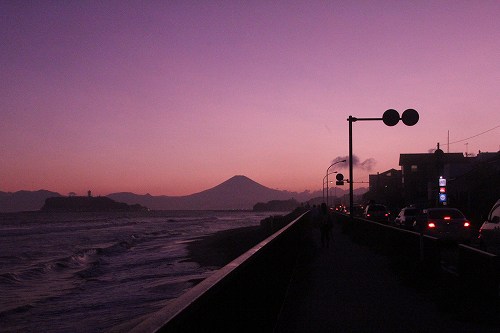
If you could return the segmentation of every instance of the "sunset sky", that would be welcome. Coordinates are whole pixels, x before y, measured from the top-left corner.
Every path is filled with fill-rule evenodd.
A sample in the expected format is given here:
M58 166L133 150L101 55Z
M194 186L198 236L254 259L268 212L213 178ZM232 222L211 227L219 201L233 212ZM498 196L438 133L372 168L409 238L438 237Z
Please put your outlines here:
M96 196L123 191L156 195L185 195L209 189L237 174L246 176L270 188L293 191L320 190L325 172L335 158L348 156L348 117L381 117L385 110L415 108L421 119L413 128L400 124L389 128L379 121L353 123L354 152L364 166L355 168L355 180L368 181L368 175L398 167L399 153L428 153L439 141L446 153L449 130L449 152L500 151L500 1L308 1L0 1L0 192L44 189L66 194L73 191L83 196L89 188ZM330 170L348 172L339 165Z

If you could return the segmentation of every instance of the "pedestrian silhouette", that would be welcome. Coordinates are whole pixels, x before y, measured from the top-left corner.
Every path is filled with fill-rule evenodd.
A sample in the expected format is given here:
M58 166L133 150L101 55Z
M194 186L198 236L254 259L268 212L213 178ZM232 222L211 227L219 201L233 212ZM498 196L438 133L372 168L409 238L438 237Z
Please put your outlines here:
M319 225L321 236L321 241L322 247L326 247L328 248L330 244L330 240L332 232L333 222L331 217L328 211L328 208L325 203L322 203L321 206L319 218Z

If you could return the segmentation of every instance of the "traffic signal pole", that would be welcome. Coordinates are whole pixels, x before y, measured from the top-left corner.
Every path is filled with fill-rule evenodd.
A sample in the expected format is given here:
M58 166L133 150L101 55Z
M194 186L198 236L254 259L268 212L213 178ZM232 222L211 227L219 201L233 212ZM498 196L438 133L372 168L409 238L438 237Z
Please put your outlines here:
M393 109L387 109L384 113L382 118L358 118L349 116L348 120L349 124L349 193L349 214L351 221L354 217L353 212L354 201L353 190L354 177L353 176L353 160L352 137L352 123L356 121L376 121L382 120L386 126L395 126L401 119L406 126L412 126L416 124L419 119L419 115L417 111L413 109L408 109L404 111L401 118L397 111Z

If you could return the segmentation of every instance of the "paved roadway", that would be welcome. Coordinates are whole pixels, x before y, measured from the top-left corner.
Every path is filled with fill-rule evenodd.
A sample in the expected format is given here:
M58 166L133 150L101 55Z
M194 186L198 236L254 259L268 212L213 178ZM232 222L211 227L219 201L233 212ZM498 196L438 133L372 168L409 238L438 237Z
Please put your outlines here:
M452 314L441 312L428 296L399 281L396 273L391 270L388 258L374 252L370 249L354 243L346 235L341 233L339 225L335 225L333 232L333 242L329 248L321 248L318 230L312 230L311 249L300 256L286 299L274 332L487 332L500 332L500 328L489 325L482 325L458 318Z

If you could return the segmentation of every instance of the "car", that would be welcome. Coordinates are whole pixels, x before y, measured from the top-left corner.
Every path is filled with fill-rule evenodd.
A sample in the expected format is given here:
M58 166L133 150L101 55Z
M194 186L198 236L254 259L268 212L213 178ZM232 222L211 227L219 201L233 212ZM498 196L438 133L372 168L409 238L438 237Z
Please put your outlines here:
M347 211L347 210L346 206L342 205L343 204L339 204L335 206L335 211L338 213L344 213L344 215Z
M428 208L423 210L423 214L417 218L414 224L414 228L415 230L442 240L447 240L457 242L469 243L471 239L471 223L459 209L443 207L436 208Z
M363 214L364 218L369 220L384 223L388 223L390 214L386 206L381 204L371 204L367 205Z
M401 210L394 220L394 225L395 225L402 228L408 229L412 229L415 222L418 217L422 214L422 210L412 206L410 206L402 209Z
M487 250L494 246L500 247L500 198L493 206L490 211L486 219L483 223L479 230L479 245L482 250Z
M347 206L345 206L345 212L347 215L351 215L355 217L363 217L364 211L364 206L363 206L359 204L354 204L352 210Z

